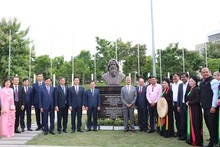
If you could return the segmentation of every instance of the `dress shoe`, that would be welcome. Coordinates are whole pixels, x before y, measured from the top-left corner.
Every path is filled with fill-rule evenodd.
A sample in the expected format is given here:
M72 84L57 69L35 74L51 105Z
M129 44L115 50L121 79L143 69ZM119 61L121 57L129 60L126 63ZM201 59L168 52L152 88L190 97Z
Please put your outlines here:
M20 132L17 128L15 131L15 133L21 133L21 130Z
M37 129L36 127L36 131L40 130L41 128L42 130L42 127L38 127Z
M34 131L30 128L28 128L28 131Z
M58 131L58 134L61 134L61 131Z
M128 132L128 129L124 129L124 132Z
M25 132L24 127L23 129L22 127L21 132Z
M86 132L90 132L91 130L92 129L87 129Z
M44 135L48 135L48 132L43 132Z
M54 132L50 132L50 134L55 135L55 133Z
M97 129L92 130L95 132L97 132Z
M69 133L65 130L62 132L67 133Z
M148 134L149 133L152 133L156 131L154 130L149 130Z
M82 132L80 133L84 132L82 130L78 130L77 132Z
M135 129L131 129L132 132L135 133L136 133L136 130Z
M73 129L71 133L75 133L75 129L74 131Z
M174 137L180 137L181 136L178 132L174 134Z
M178 140L184 141L188 138L185 137L179 137Z

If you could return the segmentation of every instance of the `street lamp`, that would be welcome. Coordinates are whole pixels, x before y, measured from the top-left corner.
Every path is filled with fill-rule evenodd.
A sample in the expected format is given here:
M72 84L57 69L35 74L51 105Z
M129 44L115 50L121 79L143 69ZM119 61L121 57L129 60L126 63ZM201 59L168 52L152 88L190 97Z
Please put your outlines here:
M9 55L8 68L8 78L10 78L10 74L11 62L11 27L12 25L10 20L9 22Z
M156 62L155 53L155 49L154 34L154 27L153 12L153 4L152 0L150 0L151 8L151 24L152 38L152 55L153 59L152 57L153 63L153 76L156 76Z
M138 76L140 76L140 54L139 43L137 47L138 47Z

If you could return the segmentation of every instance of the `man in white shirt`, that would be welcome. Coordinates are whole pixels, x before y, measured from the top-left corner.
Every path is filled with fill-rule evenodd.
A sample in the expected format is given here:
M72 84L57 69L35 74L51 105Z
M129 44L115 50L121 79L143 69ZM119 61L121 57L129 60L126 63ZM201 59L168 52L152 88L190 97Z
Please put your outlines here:
M179 78L179 74L175 73L172 75L173 85L172 83L173 98L173 110L175 115L176 129L177 131L175 135L176 137L180 137L181 128L180 127L180 114L177 110L177 104L178 96L178 92L179 84L181 84L182 83Z

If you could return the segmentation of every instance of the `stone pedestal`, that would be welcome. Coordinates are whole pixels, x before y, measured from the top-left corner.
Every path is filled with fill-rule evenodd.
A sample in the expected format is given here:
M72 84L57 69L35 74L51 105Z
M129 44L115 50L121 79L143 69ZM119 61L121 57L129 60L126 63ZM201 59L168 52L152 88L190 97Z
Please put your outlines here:
M122 110L121 95L121 87L123 86L97 86L96 88L100 90L101 106L101 108L99 114L99 118L110 118L112 119L121 118L123 117Z

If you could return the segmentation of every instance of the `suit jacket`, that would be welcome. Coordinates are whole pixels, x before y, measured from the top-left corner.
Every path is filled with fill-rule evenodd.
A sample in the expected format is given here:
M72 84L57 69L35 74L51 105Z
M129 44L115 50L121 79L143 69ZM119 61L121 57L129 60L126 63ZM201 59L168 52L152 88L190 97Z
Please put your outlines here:
M126 108L127 106L127 104L132 104L133 109L134 107L134 105L136 101L137 97L137 92L135 87L130 85L130 90L129 94L126 86L122 87L121 92L121 99L123 106L123 108Z
M74 86L72 86L69 90L69 106L73 107L71 108L75 108L79 107L79 108L83 106L84 104L84 88L80 86L79 87L78 94L76 94L76 91Z
M142 89L141 96L139 93L139 86L137 86L136 89L137 94L136 105L138 107L147 107L147 103L146 92L146 86L143 86Z
M33 104L33 88L29 86L27 92L25 92L25 88L23 85L22 90L22 97L24 101L24 104L28 106L32 106Z
M24 100L22 96L23 88L22 86L18 85L18 100L19 98L18 104L19 106L24 105ZM13 85L14 95L14 102L15 100L15 90Z
M39 93L40 97L39 102L39 108L43 108L44 110L48 110L49 108L50 105L53 110L54 108L54 87L50 86L50 91L49 95L48 92L46 88L46 85L45 85L41 87Z
M40 87L38 84L38 82L37 82L33 84L33 104L39 104L39 99L40 97L39 93L41 87L43 86L45 86L45 84L46 83L42 82L42 86Z
M85 107L91 108L93 107L95 108L100 107L101 103L100 105L100 93L99 89L96 89L95 87L94 91L94 95L92 95L91 89L86 90L84 98Z
M181 83L180 85L179 83L178 91L177 104L178 107L182 107L182 104L183 98L185 99L185 103L186 101L186 97L189 91L190 91L190 87L188 83L186 90L185 95L184 97L183 96L183 83Z
M65 88L65 94L61 86L60 85L56 87L55 90L55 106L58 106L60 108L65 108L67 103L68 106L69 89L66 85Z

